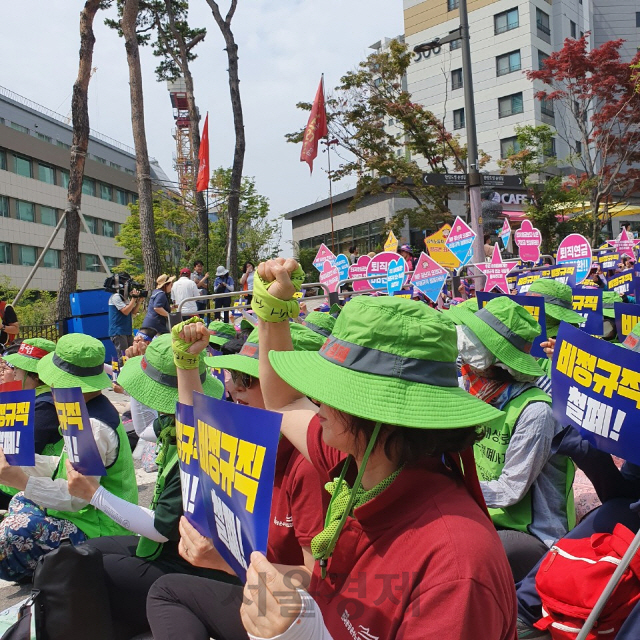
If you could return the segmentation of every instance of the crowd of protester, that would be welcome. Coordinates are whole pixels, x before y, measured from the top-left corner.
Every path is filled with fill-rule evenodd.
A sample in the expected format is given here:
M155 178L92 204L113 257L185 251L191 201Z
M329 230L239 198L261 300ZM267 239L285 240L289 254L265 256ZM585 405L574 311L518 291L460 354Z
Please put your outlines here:
M445 295L427 304L392 296L357 295L338 306L310 312L295 298L305 275L295 260L282 258L255 265L245 263L239 284L256 316L230 323L231 295L214 298L214 320L209 323L207 293L231 294L236 287L226 268L219 265L211 288L202 261L180 271L179 278L162 273L148 298L146 315L134 338L132 319L143 308L140 292L114 293L108 301L110 338L121 356L116 377L100 341L84 334L66 334L54 342L41 338L20 339L18 319L10 306L0 303L0 383L18 381L23 389L35 389L35 466L11 466L0 448L0 507L6 511L0 526L0 579L29 582L40 560L67 541L102 553L106 599L98 604L111 618L110 640L128 640L151 630L154 640L243 640L247 638L289 640L423 640L508 640L575 637L541 623L547 615L535 584L538 570L548 571L558 542L611 533L621 523L634 533L640 529L640 468L597 450L552 413L551 361L562 322L579 327L585 318L571 309L572 288L552 279L538 279L527 293L545 299L546 359L529 354L541 327L526 309L507 297L496 297L479 310L473 282L461 281L456 299ZM212 544L185 519L176 440L176 402L192 406L194 392L282 414L266 553L253 553L244 584ZM60 433L51 388L81 388L98 453L107 471L104 477L83 476L70 462ZM138 440L153 451L157 479L150 507L139 506L132 445ZM587 475L595 509L576 511L573 492L576 471ZM108 388L128 396L135 438L131 441L120 415L104 393ZM618 342L612 306L624 299L612 292L605 292L603 340ZM640 604L612 634L595 637L640 638ZM588 277L594 287L606 286L602 271L595 265ZM416 260L409 244L399 250L413 268ZM350 263L358 261L358 247L350 247ZM626 270L632 262L624 258L614 271ZM211 373L213 369L224 371L224 384Z

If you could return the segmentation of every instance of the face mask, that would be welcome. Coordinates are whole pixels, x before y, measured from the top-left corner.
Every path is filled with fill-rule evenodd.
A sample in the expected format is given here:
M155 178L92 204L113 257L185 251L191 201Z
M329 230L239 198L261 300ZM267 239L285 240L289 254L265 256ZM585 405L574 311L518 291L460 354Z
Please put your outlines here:
M605 318L603 325L603 340L614 340L617 334L615 324L612 320Z
M480 374L481 372L489 369L496 361L496 357L488 350L471 330L465 326L457 326L458 340L458 350L461 358L464 364L468 364L471 368Z

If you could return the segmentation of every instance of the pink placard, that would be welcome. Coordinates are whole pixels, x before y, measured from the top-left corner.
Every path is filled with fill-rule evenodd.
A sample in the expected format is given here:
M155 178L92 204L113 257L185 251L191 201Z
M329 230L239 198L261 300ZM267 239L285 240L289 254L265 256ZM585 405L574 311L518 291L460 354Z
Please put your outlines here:
M507 275L518 265L517 261L503 262L499 247L495 244L493 250L492 258L490 263L486 263L474 264L474 266L484 273L487 277L483 291L490 292L496 287L504 293L509 294L509 286L507 280Z
M335 264L336 257L330 249L323 243L320 247L313 261L313 265L321 272L323 271L323 266L326 261L330 262L331 264Z
M542 240L541 234L538 229L533 227L532 223L528 220L524 220L521 225L520 229L517 230L514 235L514 240L519 249L519 256L522 261L527 262L532 262L537 263L540 259L540 247Z
M387 285L387 275L388 267L390 262L398 260L399 256L396 252L381 252L372 258L368 266L367 275L370 278L369 283L371 288L380 289L386 289ZM405 262L405 271L408 271L408 266Z
M350 266L348 274L350 279L351 278L365 277L367 274L368 266L371 261L371 257L367 255L360 256L356 263ZM352 287L354 292L367 290L371 288L367 280L353 282Z
M576 274L576 284L578 285L583 282L588 275L591 268L592 260L592 250L589 241L583 236L579 234L570 234L562 240L558 248L556 263L560 265L564 263L571 262L576 263L577 267Z
M319 279L320 283L327 286L329 293L333 293L337 291L338 285L340 281L340 271L335 265L331 265L330 261L325 261L323 270L320 275Z
M625 255L635 260L634 250L636 246L640 241L627 233L627 231L624 227L619 240L608 240L608 244L612 245L621 256Z

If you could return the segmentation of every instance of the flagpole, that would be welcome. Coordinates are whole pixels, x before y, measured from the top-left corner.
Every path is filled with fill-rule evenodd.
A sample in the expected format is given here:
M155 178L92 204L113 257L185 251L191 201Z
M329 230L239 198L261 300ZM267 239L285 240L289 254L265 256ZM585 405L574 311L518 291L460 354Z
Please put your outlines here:
M331 174L330 151L330 146L328 127L327 125L326 147L327 146L328 171L329 189L330 218L331 222L331 248L333 253L336 254L335 245L334 218L333 213L333 202L332 185ZM328 122L326 114L326 99L323 100L325 113L325 122ZM324 72L321 79L322 83L322 92L324 97Z

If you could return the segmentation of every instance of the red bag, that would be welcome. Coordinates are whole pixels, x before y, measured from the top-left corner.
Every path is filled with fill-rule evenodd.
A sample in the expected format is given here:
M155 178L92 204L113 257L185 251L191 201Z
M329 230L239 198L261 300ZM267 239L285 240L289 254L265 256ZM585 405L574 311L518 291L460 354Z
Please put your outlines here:
M612 534L596 534L586 539L562 539L552 548L543 561L536 576L536 587L542 602L543 616L534 626L539 629L548 631L554 640L574 640L582 627L634 538L634 534L622 524L617 524ZM587 640L613 639L635 605L640 599L640 557L636 555L606 604L596 624L588 635Z

